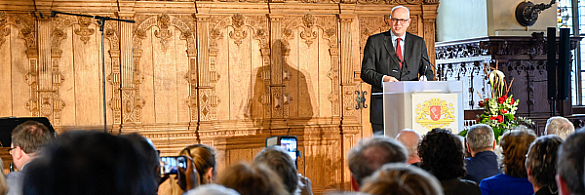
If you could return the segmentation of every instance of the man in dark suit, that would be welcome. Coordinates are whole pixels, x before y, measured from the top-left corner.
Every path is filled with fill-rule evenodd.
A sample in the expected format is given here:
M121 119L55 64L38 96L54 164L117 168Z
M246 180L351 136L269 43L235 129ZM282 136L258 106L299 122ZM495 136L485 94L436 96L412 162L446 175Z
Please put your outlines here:
M382 82L414 81L419 80L419 76L426 76L427 80L434 80L432 68L430 66L426 44L423 38L406 32L407 29L411 22L409 9L403 6L397 6L391 10L390 22L391 30L370 36L367 41L364 51L361 73L361 79L372 86L372 93L378 93L382 92ZM376 134L383 134L384 127L383 104L383 100L382 95L371 95L370 114L373 132Z

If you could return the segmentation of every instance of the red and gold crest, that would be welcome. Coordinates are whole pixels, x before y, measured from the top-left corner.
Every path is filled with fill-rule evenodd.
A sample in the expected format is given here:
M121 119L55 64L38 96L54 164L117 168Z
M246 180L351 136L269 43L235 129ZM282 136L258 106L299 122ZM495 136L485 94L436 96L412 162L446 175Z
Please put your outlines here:
M454 114L455 110L453 104L449 103L449 105L446 101L439 98L432 98L424 102L424 103L416 105L416 115L417 115L415 119L417 123L431 130L434 128L442 128L447 126L456 120Z

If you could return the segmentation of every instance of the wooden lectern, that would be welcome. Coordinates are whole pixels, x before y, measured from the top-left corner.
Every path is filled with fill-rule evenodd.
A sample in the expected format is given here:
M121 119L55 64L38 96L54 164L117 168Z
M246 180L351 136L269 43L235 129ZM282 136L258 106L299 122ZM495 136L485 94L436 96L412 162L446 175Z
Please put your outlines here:
M445 128L450 129L453 133L457 133L463 129L464 114L462 104L463 100L462 95L462 81L403 81L401 82L387 82L383 83L383 91L384 121L384 135L390 137L395 137L402 129L412 129L424 136L430 130L434 128Z

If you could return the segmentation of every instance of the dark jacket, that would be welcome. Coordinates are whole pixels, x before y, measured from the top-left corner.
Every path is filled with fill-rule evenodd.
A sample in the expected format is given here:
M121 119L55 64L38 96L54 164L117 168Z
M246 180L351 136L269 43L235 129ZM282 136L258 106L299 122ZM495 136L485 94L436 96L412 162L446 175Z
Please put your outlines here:
M428 54L425 42L423 38L407 32L406 34L403 51L404 55L404 60L402 69L400 69L399 60L392 42L391 32L387 31L382 33L376 34L369 37L365 46L361 72L361 79L372 86L372 93L377 93L382 92L382 88L381 84L383 75L388 75L402 81L414 81L418 80L418 74L426 75L429 80L434 80L434 74L428 62ZM371 100L370 115L371 123L378 124L383 124L384 121L381 95L372 95Z

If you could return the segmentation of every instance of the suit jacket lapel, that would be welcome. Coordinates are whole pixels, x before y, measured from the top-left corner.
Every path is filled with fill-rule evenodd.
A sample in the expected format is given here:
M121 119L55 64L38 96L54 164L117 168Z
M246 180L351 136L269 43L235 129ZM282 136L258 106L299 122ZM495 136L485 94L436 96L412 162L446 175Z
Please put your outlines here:
M398 69L399 67L399 60L394 47L393 46L392 37L390 31L388 31L384 33L385 37L384 38L384 46L393 63L390 64L395 64ZM392 69L394 67L389 67L389 69Z
M408 62L412 62L416 54L421 53L419 52L415 52L414 44L414 40L410 33L406 33L405 39L406 39L404 44L405 46L404 60L407 62L407 66L417 67L416 66L418 65L408 64Z

